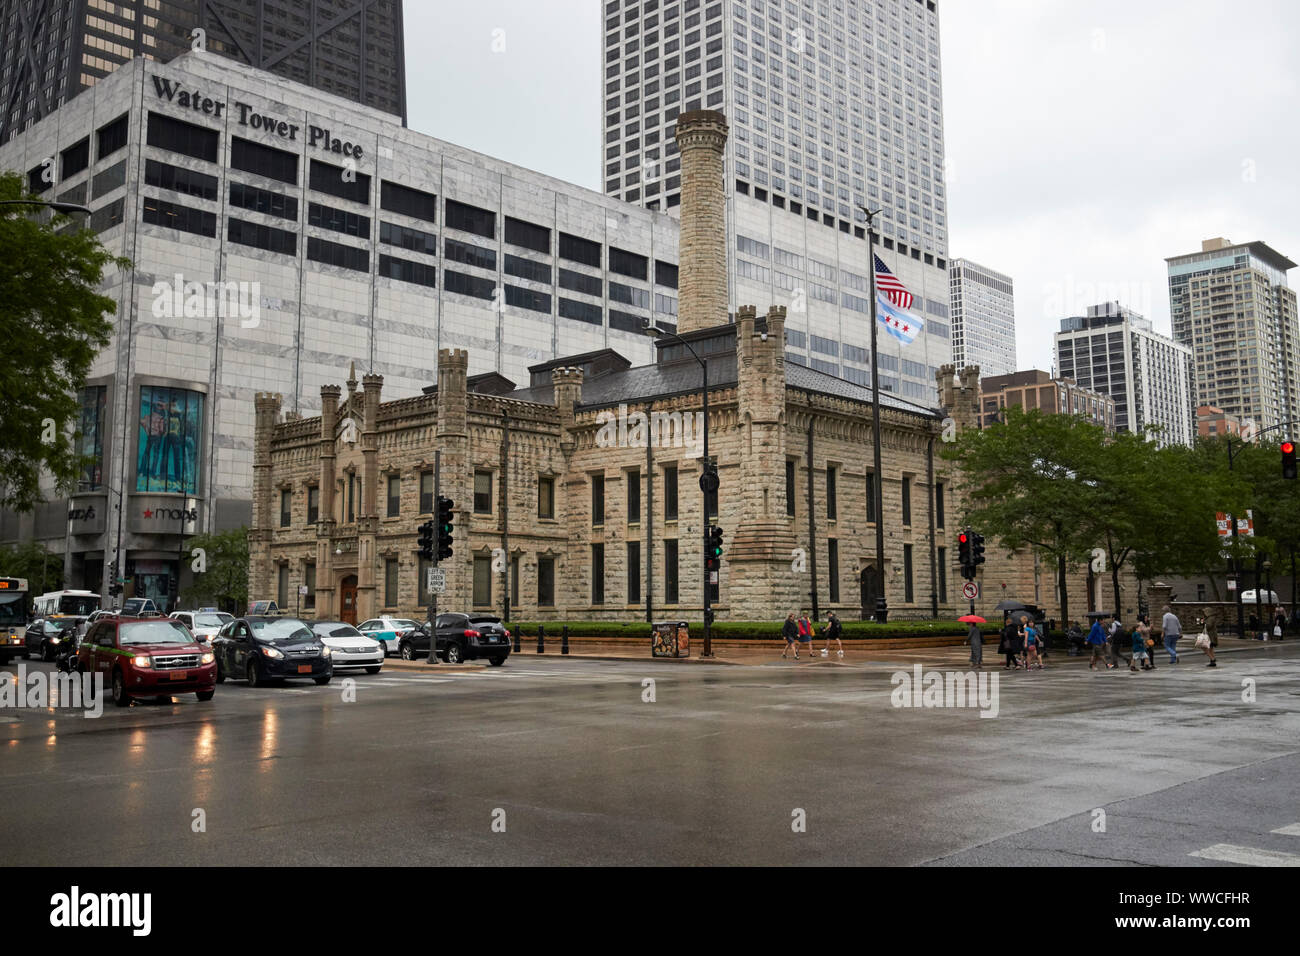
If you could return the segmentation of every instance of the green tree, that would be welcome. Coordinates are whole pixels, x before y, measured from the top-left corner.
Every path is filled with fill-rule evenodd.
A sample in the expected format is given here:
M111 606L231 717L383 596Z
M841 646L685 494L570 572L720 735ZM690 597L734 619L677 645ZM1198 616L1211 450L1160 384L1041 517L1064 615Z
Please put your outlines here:
M29 594L34 597L48 592L64 589L63 556L52 552L34 541L26 541L13 546L0 546L0 576L24 578L28 581Z
M77 397L97 353L108 343L113 326L106 316L115 313L115 301L99 292L107 270L129 268L129 261L111 256L88 229L61 230L68 220L59 214L46 221L34 215L35 207L0 206L0 339L4 344L4 362L0 364L0 506L28 512L43 500L39 482L43 471L53 476L60 494L71 491L87 462L78 452L74 437L80 410ZM28 198L19 173L0 174L0 201Z
M961 488L968 504L963 518L976 530L997 539L1008 551L1032 547L1055 561L1064 620L1069 620L1067 566L1088 557L1094 541L1084 529L1095 492L1074 479L1079 469L1105 445L1103 429L1080 419L1008 407L1004 420L981 430L969 429L943 450L943 457L961 464Z
M193 577L194 583L180 594L182 602L194 606L216 606L233 613L244 610L248 602L249 551L247 527L223 532L197 535L186 540L186 546L191 556L191 566L201 558L204 570L195 570Z

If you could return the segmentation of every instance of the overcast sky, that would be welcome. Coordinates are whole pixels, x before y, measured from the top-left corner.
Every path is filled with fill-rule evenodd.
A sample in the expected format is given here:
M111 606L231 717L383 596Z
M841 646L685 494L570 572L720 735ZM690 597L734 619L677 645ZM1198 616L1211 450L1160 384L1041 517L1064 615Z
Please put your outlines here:
M1154 319L1157 330L1170 331L1165 257L1199 250L1201 239L1263 240L1291 259L1300 259L1300 99L1298 95L1300 2L1285 0L940 0L951 257L966 257L1010 275L1015 283L1019 367L1051 368L1053 334L1060 318L1101 300L1116 299ZM409 124L412 128L593 189L600 188L603 0L405 0Z

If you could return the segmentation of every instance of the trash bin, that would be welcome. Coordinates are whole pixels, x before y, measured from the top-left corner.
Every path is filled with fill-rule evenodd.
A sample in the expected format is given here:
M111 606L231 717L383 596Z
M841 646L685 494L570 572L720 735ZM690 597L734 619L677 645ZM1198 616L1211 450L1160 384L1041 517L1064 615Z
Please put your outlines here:
M652 657L689 657L689 623L684 621L672 621L670 622L656 622L652 624Z

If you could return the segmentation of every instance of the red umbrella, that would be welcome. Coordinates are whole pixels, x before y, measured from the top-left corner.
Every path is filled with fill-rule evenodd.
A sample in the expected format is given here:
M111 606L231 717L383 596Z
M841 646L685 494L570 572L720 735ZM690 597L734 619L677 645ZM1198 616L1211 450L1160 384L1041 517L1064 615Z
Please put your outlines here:
M987 623L987 620L977 615L967 615L958 618L958 621L964 623Z

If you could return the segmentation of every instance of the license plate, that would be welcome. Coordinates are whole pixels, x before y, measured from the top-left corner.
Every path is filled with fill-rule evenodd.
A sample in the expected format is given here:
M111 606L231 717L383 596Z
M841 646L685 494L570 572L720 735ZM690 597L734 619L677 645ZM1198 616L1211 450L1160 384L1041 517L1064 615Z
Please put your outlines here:
M302 664L298 666L297 671L301 674L309 674L312 670L312 666L308 664Z
M175 681L182 681L188 679L188 671L174 671L169 673L169 679Z

